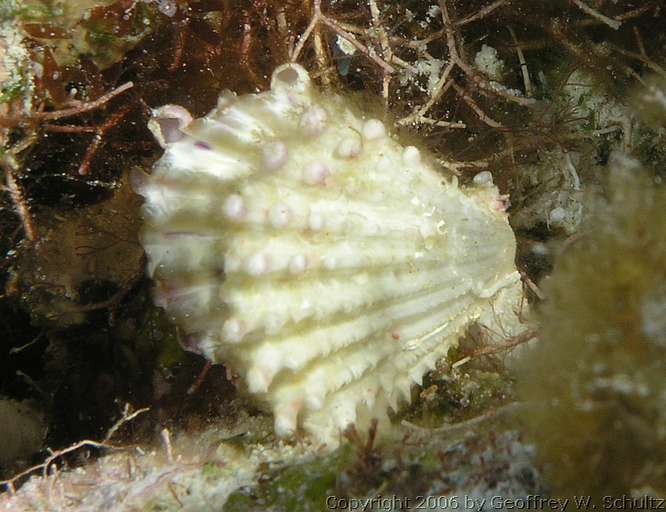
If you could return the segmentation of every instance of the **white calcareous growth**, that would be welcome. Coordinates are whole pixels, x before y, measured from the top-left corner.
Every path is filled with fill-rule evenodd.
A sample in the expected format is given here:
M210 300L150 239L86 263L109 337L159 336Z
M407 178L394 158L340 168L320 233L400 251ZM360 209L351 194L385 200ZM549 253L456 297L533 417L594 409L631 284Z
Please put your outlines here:
M291 63L275 69L269 92L239 96L225 91L216 108L203 118L193 119L183 108L170 105L156 110L150 127L166 150L149 177L135 176L134 188L145 197L143 243L149 258L148 273L156 280L155 299L184 329L190 346L215 362L223 362L238 374L249 392L273 411L277 435L287 435L302 428L318 440L335 446L340 431L352 423L363 424L410 398L410 388L445 355L472 322L481 322L500 338L521 329L517 316L523 291L514 265L515 239L504 210L505 203L487 173L466 189L436 171L428 156L413 146L403 147L381 121L352 110L346 98L317 91L303 67Z

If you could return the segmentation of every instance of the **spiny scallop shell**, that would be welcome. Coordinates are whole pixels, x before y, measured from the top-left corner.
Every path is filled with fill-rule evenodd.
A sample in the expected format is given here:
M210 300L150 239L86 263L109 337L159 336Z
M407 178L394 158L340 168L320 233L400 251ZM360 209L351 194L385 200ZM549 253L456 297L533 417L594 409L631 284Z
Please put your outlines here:
M343 97L316 91L303 67L290 63L276 69L268 92L238 96L226 91L208 116L194 120L184 108L170 105L156 109L150 127L166 150L150 175L134 186L145 198L143 244L149 257L148 274L156 280L155 300L176 319L201 353L214 362L224 362L240 375L250 392L273 410L277 435L287 435L301 427L320 440L334 444L341 429L396 408L401 397L409 401L411 387L450 349L471 322L479 320L497 330L515 327L521 284L514 265L515 239L489 173L481 173L467 190L440 175L415 146L403 147L380 121L355 112Z

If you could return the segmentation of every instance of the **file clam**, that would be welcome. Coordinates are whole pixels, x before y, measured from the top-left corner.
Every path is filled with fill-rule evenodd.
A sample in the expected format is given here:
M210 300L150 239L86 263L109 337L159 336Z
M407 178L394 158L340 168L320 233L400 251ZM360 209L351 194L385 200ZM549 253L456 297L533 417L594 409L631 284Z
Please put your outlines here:
M282 437L303 429L320 442L336 445L340 431L353 422L361 426L410 398L410 388L450 350L473 321L507 333L520 328L517 313L522 296L520 277L514 265L515 239L504 210L505 202L486 171L477 176L470 187L459 187L457 180L442 173L427 154L413 146L403 146L383 122L355 110L346 97L317 90L303 67L289 63L274 70L270 90L256 94L221 93L217 107L204 117L196 120L182 107L169 105L156 109L150 127L165 151L150 175L134 179L135 190L145 197L142 242L149 259L147 273L156 281L154 298L183 329L192 349L233 369L249 393L273 412L275 432Z

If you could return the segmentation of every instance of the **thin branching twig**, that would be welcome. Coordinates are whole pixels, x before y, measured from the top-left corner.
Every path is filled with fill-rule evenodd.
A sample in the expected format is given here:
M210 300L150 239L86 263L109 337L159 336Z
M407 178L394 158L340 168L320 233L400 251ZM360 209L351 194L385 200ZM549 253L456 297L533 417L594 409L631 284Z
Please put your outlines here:
M131 421L138 416L150 410L149 407L142 408L132 412L130 403L126 403L124 407L122 415L112 426L108 431L102 443L108 443L120 427L125 424Z
M67 109L45 112L39 112L32 114L31 118L42 120L54 120L77 115L96 109L110 101L110 100L128 90L134 86L133 82L128 82L124 84L92 101L86 102L74 107Z
M431 428L422 427L406 420L402 420L401 425L412 430L429 434L436 433L444 433L451 435L460 432L468 431L469 429L487 421L515 412L526 406L521 402L512 402L465 421L454 423L446 423L439 427Z
M466 362L469 360L482 356L506 352L520 345L527 343L538 336L538 329L535 327L530 327L521 333L511 337L500 343L492 343L485 345L474 351L464 358L456 362L451 366L455 367L460 366L464 360Z
M122 417L115 423L107 433L103 441L96 441L87 439L76 442L61 450L51 451L50 455L41 463L26 469L15 475L9 479L0 481L0 486L4 486L8 490L14 494L16 490L15 485L17 481L41 469L43 478L47 478L52 464L60 458L68 454L85 447L94 448L118 450L123 450L128 449L128 447L109 444L110 439L120 426L132 420L141 414L149 410L149 408L143 408L131 413L130 412L130 406L126 404Z
M28 204L22 189L18 182L14 173L15 164L10 156L10 161L5 162L4 168L5 168L6 190L9 194L15 210L21 222L26 239L30 241L35 241L38 237L36 229L32 219Z
M481 9L474 14L460 20L455 23L458 26L462 26L485 17L498 8L508 3L508 0L496 0L496 1Z
M373 26L378 33L384 59L387 63L392 61L393 53L389 41L387 33L380 21L380 14L378 5L376 0L368 0L372 19ZM388 104L389 94L389 88L391 79L391 75L384 67L383 71L382 90L382 96L384 99L385 104Z
M352 34L346 30L336 21L323 14L321 10L321 0L313 0L313 15L308 26L300 38L291 56L291 61L296 62L299 58L305 44L314 30L320 23L326 26L353 45L357 50L375 63L385 72L391 74L395 72L395 68L363 44Z
M620 21L611 18L594 9L585 3L581 0L571 0L575 5L587 14L598 20L603 23L615 30L618 30L622 24Z
M525 57L521 47L516 36L515 32L511 26L506 26L512 38L518 58L525 88L525 94L528 98L533 96L533 91L529 71Z

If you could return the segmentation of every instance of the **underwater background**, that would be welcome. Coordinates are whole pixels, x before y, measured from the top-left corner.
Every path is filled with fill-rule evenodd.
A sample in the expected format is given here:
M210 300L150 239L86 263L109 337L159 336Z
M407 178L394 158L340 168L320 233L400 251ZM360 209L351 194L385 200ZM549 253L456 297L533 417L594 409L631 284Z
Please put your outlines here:
M528 495L560 500L585 495L596 505L656 504L666 493L666 103L666 3L662 0L192 0L92 1L0 0L0 254L0 509L9 510L304 510L351 509L355 501L379 497L370 510L405 505L381 500L401 498L414 510L420 502L434 510L471 504L484 511L528 502ZM132 191L130 173L149 171L163 151L147 127L152 109L168 103L183 105L197 118L212 109L224 88L243 94L267 90L273 68L291 59L307 68L316 84L390 120L399 137L429 151L443 173L468 185L479 172L489 171L502 194L509 195L508 214L518 242L517 266L523 276L526 332L514 337L476 324L419 387L412 388L412 403L393 416L392 431L347 429L343 445L332 453L313 449L305 439L275 440L270 416L238 389L231 371L183 348L188 341L152 298L140 238L142 198Z

